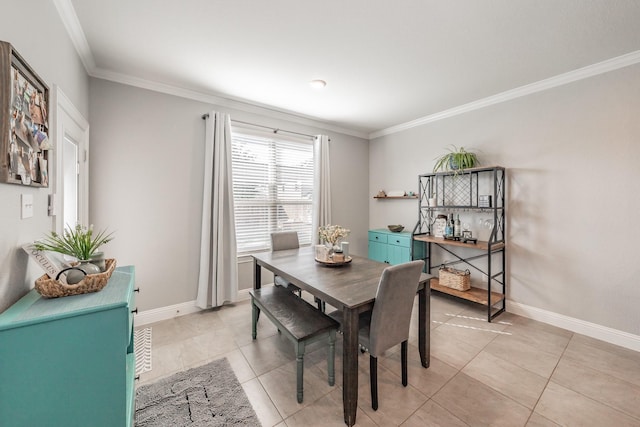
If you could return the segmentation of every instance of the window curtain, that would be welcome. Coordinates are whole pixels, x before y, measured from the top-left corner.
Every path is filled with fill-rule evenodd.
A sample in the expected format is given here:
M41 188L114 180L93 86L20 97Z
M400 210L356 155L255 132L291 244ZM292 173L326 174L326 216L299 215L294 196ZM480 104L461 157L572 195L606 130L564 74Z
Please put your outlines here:
M325 135L317 135L314 141L314 186L313 203L312 232L315 237L313 239L314 244L320 243L317 231L319 226L331 224L331 195L330 176L329 137Z
M232 302L237 299L238 287L238 269L237 265L232 174L232 147L230 118L228 114L211 111L206 119L204 184L199 275L196 305L201 308L217 307L226 302Z

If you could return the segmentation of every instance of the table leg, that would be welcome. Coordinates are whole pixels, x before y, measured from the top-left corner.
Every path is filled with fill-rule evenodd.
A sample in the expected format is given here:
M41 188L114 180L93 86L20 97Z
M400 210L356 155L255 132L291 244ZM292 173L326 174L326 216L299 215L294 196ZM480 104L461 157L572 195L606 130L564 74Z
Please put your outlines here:
M258 264L256 259L254 257L253 261L254 265L254 271L253 288L256 289L260 289L261 287L261 266ZM255 308L255 317L254 326L256 325L260 315L260 310L256 305ZM255 338L255 333L254 335L254 340Z
M422 367L428 368L430 364L430 287L428 282L418 293L419 303L419 349Z
M254 258L254 273L253 288L256 289L260 289L261 287L261 267Z
M359 315L356 310L352 310L344 309L343 314L343 390L344 420L347 425L350 426L355 425L356 419L358 392L358 325Z

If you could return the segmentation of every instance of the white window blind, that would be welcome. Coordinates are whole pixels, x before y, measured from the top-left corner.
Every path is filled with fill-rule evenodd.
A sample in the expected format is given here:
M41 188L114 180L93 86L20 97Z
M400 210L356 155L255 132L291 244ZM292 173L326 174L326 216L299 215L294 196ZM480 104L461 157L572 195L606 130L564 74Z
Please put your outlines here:
M311 244L313 179L313 145L311 141L302 141L298 142L277 137L265 137L233 132L232 137L233 189L234 193L236 232L238 255L271 249L270 234L275 231L297 231L301 245Z

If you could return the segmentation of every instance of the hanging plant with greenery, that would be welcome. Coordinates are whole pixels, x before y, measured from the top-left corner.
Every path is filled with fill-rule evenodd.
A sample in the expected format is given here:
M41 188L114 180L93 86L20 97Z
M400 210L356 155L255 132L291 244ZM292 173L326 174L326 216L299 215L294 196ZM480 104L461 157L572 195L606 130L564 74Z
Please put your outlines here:
M435 172L440 170L445 171L453 171L457 172L466 169L472 168L478 165L479 162L475 153L466 151L463 147L458 148L453 145L448 149L449 152L436 159L436 163L433 170Z

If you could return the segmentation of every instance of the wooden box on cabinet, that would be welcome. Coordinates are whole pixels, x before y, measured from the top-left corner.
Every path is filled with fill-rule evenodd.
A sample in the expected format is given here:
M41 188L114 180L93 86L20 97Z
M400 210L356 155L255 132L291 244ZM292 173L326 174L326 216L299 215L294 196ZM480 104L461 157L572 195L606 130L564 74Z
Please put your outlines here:
M134 266L116 268L104 290L100 292L54 299L44 299L34 289L0 315L0 425L15 426L79 426L108 427L133 425L135 357L133 351Z
M9 43L0 41L0 182L28 185L40 187L48 187L49 177L49 151L51 147L49 136L49 88L27 63Z

